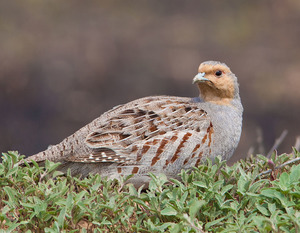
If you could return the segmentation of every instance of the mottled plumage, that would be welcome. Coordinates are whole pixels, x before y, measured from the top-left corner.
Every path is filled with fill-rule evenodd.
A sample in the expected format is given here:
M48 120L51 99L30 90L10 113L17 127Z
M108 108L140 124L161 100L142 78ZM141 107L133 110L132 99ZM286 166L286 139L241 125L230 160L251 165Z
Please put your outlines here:
M199 86L200 96L193 98L165 96L154 96L142 98L116 107L105 113L58 144L26 159L28 161L34 160L41 163L47 160L61 162L60 170L65 171L70 167L72 175L86 176L90 173L99 173L110 178L118 178L122 175L136 174L130 181L137 186L149 183L148 173L164 173L169 177L176 178L181 169L188 169L199 164L203 158L209 157L213 159L219 154L225 159L230 158L238 144L241 132L243 108L240 101L238 85L236 77L225 64L213 61L203 62L199 67L199 72L193 81Z

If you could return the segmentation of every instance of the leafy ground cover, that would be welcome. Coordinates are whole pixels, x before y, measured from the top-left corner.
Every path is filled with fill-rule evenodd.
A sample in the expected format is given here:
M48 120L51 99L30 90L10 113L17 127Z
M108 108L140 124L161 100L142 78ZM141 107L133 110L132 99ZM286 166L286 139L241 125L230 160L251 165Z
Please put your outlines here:
M263 232L300 232L300 166L299 161L300 153L295 150L292 154L273 155L270 159L260 155L243 160L229 167L226 163L218 158L213 165L209 160L191 171L181 171L181 181L173 179L169 180L163 175L151 175L152 179L147 190L136 189L130 184L125 184L127 178L117 181L108 180L96 174L84 179L73 177L69 174L65 175L55 169L59 164L47 162L43 168L37 165L20 167L17 163L23 157L16 152L3 153L0 168L0 228L4 232ZM274 167L284 164L278 170Z

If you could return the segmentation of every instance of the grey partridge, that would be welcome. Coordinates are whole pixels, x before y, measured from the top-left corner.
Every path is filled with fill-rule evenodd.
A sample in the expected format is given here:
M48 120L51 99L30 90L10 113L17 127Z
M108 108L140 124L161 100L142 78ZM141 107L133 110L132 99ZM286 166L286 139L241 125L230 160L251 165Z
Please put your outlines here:
M199 66L198 73L192 81L198 86L200 93L199 97L190 98L186 97L160 96L151 96L135 100L126 104L114 107L58 144L50 147L46 150L27 158L28 163L32 160L42 164L45 160L61 162L60 170L64 172L70 169L72 175L86 176L91 173L98 173L111 179L126 175L135 174L129 181L138 187L143 184L148 184L149 180L148 172L156 174L163 173L175 179L182 169L188 169L198 165L204 157L213 159L220 154L223 159L229 159L238 145L241 133L243 108L240 99L237 78L226 64L214 61L206 61Z

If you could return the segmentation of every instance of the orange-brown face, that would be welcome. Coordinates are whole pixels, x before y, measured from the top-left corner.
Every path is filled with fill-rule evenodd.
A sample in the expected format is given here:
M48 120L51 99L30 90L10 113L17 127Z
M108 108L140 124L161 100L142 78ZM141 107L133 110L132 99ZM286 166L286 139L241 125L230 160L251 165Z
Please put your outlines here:
M200 65L198 70L199 74L194 77L194 83L197 83L200 90L200 96L204 101L213 102L223 105L227 105L234 98L235 90L237 84L235 83L234 76L230 70L227 66L219 63L210 62L206 63L206 62Z

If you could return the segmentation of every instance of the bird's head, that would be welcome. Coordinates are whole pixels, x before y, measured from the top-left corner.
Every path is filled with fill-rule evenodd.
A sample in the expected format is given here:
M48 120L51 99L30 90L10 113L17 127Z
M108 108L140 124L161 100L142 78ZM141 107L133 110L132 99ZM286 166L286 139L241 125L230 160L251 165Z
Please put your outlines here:
M198 85L200 92L200 97L206 102L211 102L222 105L226 105L230 104L233 99L239 98L239 90L236 76L232 73L230 69L226 64L215 61L208 61L201 63L198 70L198 74L193 78L193 83Z

